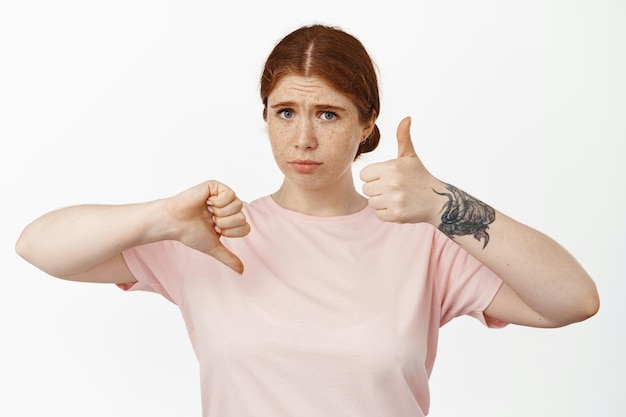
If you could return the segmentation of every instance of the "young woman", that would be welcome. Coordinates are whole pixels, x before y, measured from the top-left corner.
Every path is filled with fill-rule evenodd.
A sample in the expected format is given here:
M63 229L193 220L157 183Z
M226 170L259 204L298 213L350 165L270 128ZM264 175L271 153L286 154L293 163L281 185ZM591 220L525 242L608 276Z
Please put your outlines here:
M563 248L546 236L511 219L481 201L428 173L411 145L409 118L400 122L397 133L398 159L367 166L361 173L364 197L355 188L350 164L362 153L376 149L380 135L375 121L380 111L376 74L370 58L358 39L338 29L318 25L299 29L285 37L269 55L261 81L261 95L273 155L285 178L277 192L248 204L241 202L229 187L211 179L170 198L133 205L68 207L45 215L26 227L16 246L19 255L51 275L70 280L116 283L123 288L157 291L181 308L200 366L204 416L283 415L314 416L352 415L365 416L425 416L429 407L428 379L433 365L439 328L454 317L468 314L495 328L510 323L541 327L557 327L588 318L597 312L599 301L593 280Z

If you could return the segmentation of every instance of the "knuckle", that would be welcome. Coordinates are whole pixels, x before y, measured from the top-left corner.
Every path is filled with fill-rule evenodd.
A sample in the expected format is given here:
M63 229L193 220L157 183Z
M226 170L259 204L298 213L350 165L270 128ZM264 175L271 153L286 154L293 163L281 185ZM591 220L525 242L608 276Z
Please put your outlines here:
M224 218L217 216L214 215L212 218L212 222L214 226L216 226L221 229L225 228L226 224L226 222L224 219Z
M231 204L233 204L233 209L236 211L241 211L243 208L243 203L240 199L236 198Z
M216 202L220 202L223 207L231 202L232 202L235 197L234 193L231 189L227 188L226 188L222 190L215 196L211 198L215 198Z
M393 211L397 211L406 204L407 198L406 194L401 192L397 192L392 194L391 200L393 204Z

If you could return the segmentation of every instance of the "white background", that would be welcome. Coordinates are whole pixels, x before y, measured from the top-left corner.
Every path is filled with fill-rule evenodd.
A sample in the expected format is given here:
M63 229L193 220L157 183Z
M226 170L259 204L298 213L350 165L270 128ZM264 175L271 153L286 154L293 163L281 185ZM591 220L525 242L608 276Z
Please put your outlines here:
M278 2L140 1L4 1L0 7L0 189L1 193L0 416L29 416L200 416L197 366L177 309L156 294L124 293L112 286L72 283L50 278L19 258L12 248L23 226L46 211L77 203L130 203L168 196L207 179L216 178L230 185L247 201L274 191L282 179L272 160L261 115L257 81L266 55L283 35L303 24L319 22L340 26L361 39L381 69L382 111L378 122L384 137L380 148L355 165L357 172L366 164L396 157L395 129L400 118L412 114L414 143L426 166L438 177L460 187L506 213L549 234L565 246L595 278L603 301L600 313L588 321L554 331L511 327L490 331L471 319L460 318L442 329L439 353L432 380L432 416L622 416L626 414L625 271L626 226L624 213L626 114L626 5L620 1L353 1Z

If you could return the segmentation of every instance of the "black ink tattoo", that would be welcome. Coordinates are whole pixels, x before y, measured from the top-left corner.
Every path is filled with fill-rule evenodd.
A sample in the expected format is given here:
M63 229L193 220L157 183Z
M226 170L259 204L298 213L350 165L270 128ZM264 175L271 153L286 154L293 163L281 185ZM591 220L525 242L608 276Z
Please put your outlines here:
M488 229L490 224L495 220L495 211L492 207L449 184L445 184L448 192L439 192L433 189L434 193L447 197L448 201L443 207L444 212L441 218L442 223L437 228L453 240L455 236L472 235L479 241L484 240L483 249L487 246L489 239Z

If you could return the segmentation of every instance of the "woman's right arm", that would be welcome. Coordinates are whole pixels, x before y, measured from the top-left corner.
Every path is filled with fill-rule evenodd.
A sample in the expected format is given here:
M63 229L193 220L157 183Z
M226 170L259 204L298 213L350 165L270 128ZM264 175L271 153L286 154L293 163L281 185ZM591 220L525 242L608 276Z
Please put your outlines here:
M145 203L124 205L86 205L70 207L51 212L39 218L25 228L16 244L16 252L29 262L52 276L70 280L90 282L127 283L135 281L120 253L132 247L161 240L177 240L193 248L209 254L238 272L244 271L241 261L221 244L220 237L243 237L250 231L242 210L242 203L230 188L216 181L207 181L170 198Z

